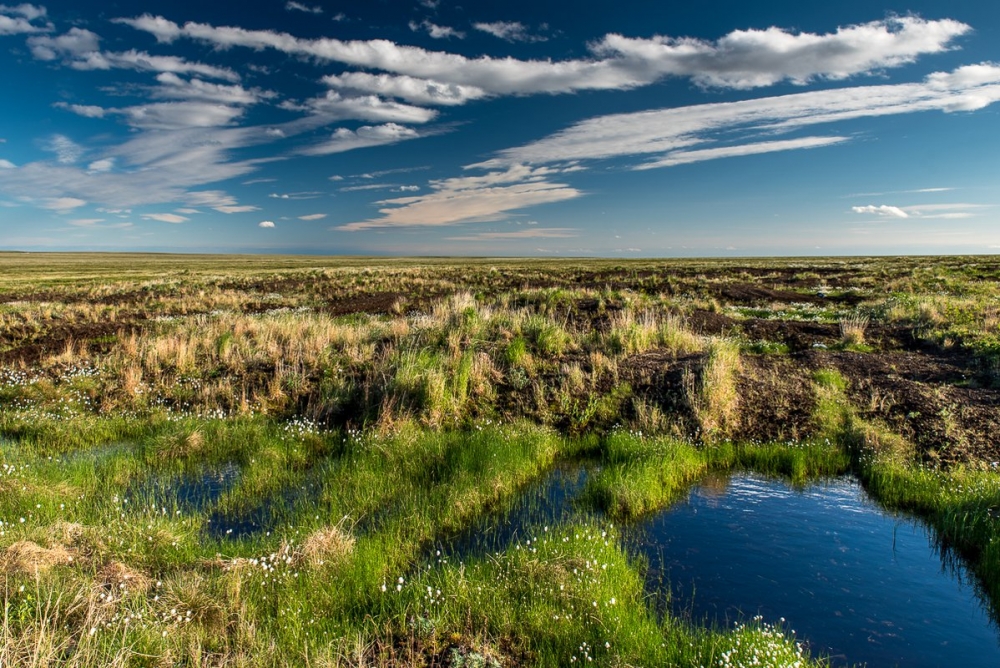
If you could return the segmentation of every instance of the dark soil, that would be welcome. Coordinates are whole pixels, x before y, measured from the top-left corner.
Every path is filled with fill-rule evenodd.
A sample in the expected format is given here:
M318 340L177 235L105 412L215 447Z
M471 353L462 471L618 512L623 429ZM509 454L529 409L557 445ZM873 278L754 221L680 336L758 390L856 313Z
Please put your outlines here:
M110 323L84 323L73 325L61 325L50 328L35 336L28 334L24 331L8 330L0 332L0 364L13 366L19 364L30 365L38 362L44 358L61 353L66 350L68 344L78 345L85 344L90 352L102 354L110 352L120 335L126 335L137 329L136 324Z

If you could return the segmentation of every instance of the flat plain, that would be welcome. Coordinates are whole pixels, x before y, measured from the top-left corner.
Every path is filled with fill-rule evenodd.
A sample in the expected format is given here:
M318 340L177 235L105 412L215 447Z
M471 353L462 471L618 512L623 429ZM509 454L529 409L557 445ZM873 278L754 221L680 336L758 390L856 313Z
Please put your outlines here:
M710 472L753 471L801 484L821 476L852 474L883 507L912 514L933 527L944 559L958 559L972 573L985 608L996 618L1000 601L1000 259L989 257L612 260L409 259L0 253L0 577L4 582L0 666L105 665L385 666L660 665L822 665L776 620L748 619L730 628L708 628L671 616L645 585L645 565L619 539L629 525L669 505ZM582 461L596 463L570 520L538 528L498 550L451 560L435 549L510 504L555 468Z

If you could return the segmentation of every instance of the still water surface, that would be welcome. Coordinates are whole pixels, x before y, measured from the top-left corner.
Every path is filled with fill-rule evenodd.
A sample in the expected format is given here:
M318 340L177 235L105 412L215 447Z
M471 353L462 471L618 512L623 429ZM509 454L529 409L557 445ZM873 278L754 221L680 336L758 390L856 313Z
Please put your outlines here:
M1000 666L998 631L978 598L971 577L960 564L945 564L930 529L915 519L887 512L869 499L854 478L837 478L796 489L781 481L751 474L708 477L675 505L623 531L628 549L649 559L647 583L650 589L669 594L672 611L697 623L728 626L759 614L771 624L785 618L785 627L807 642L813 654L829 656L834 666L861 664L876 667ZM537 536L538 528L581 514L575 502L587 481L586 467L562 467L518 499L508 511L481 522L453 540L437 547L452 561L503 549L512 541Z
M812 652L829 655L835 665L867 662L869 666L1000 666L998 632L978 599L969 574L960 566L944 565L931 531L918 521L886 512L868 498L855 479L841 478L795 490L782 482L753 475L710 478L692 490L688 498L640 525L631 537L634 546L651 558L650 582L671 588L674 613L690 615L693 621L723 624L760 613L769 622L785 617L787 627L809 642Z

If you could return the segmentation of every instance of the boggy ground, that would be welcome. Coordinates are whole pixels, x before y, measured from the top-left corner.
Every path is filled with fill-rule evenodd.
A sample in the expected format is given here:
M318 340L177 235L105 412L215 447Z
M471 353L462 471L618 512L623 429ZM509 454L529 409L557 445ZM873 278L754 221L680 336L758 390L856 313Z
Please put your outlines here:
M458 424L468 417L529 418L570 431L601 429L640 417L661 420L681 435L702 438L707 415L697 396L711 341L728 341L740 348L727 381L736 385L732 420L707 425L711 438L774 440L810 436L810 373L832 367L846 375L851 403L912 439L925 461L949 464L1000 461L996 422L1000 307L996 283L1000 264L990 258L903 258L748 261L395 261L382 263L295 258L132 257L7 255L0 279L0 365L44 377L56 385L66 366L94 366L99 386L87 397L109 409L147 405L154 397L171 408L198 410L261 410L286 417L301 412L332 426L393 421L401 412L433 425ZM465 388L429 384L417 376L449 375L465 364Z
M462 528L566 457L599 457L607 466L586 494L597 509L623 521L661 507L710 468L746 467L794 477L852 470L887 504L924 515L976 572L992 610L1000 598L1000 491L994 470L1000 460L1000 261L993 258L890 258L684 261L407 260L0 254L0 562L6 607L0 665L214 665L562 665L572 656L604 665L711 664L735 647L806 661L778 629L758 625L720 634L659 619L643 600L641 570L596 526L557 527L568 543L535 545L543 556L525 561L520 549L462 570L445 563L413 577L423 546ZM585 575L598 556L613 575ZM600 597L621 607L583 611Z

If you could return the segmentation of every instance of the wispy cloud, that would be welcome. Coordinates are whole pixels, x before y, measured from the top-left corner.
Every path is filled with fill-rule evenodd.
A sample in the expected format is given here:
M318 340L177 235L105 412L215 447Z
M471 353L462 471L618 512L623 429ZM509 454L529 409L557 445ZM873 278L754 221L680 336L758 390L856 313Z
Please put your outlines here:
M975 65L976 77L965 77L966 67L944 74L932 74L919 83L843 88L725 103L716 103L596 117L526 145L501 151L498 158L480 165L490 168L523 163L539 164L577 160L590 160L632 156L659 155L635 168L664 167L697 160L775 150L787 150L842 143L845 137L808 137L764 143L755 140L762 134L791 133L811 126L870 117L879 117L936 110L947 112L982 108L1000 99L1000 65Z
M899 17L844 27L827 34L799 33L778 29L734 31L714 42L690 38L660 37L645 39L608 35L591 46L593 58L558 61L482 57L476 58L396 44L385 40L345 41L330 38L302 39L286 33L189 22L181 26L162 17L148 15L114 20L152 34L164 44L183 37L207 43L219 48L239 47L266 49L451 84L479 87L491 95L570 92L591 89L624 89L648 84L669 76L690 77L702 85L747 89L787 81L800 84L816 79L841 79L910 63L923 54L938 53L950 48L955 39L971 31L969 25L949 19L927 20L915 16Z
M549 239L574 238L578 236L578 232L573 228L560 227L556 228L544 228L539 227L508 232L482 232L466 235L446 237L447 240L458 241L507 240L548 238Z
M79 145L64 135L55 133L43 147L46 150L56 154L57 160L60 164L69 165L78 161L84 152L83 147Z
M489 97L485 90L475 86L463 85L412 77L404 75L374 74L358 72L349 72L339 75L328 75L321 80L332 88L399 98L420 105L438 105L445 106L462 105L469 101Z
M311 6L300 3L293 0L289 0L285 6L286 10L303 12L313 14L323 14L323 9L319 6Z
M855 206L851 208L855 213L864 214L873 214L881 217L900 218L908 218L909 216L905 211L898 207L889 205L866 205L864 206Z
M222 213L230 214L251 212L259 210L259 207L248 205L239 205L237 199L223 191L217 190L212 190L208 191L202 191L190 192L185 195L187 203L194 207L202 206L207 207Z
M97 160L90 163L87 167L88 172L93 173L101 173L110 171L114 168L115 160L114 158L107 158L105 159Z
M548 41L546 36L530 34L527 27L521 23L516 21L498 21L496 22L478 22L473 25L475 29L492 35L500 39L511 42L537 42Z
M102 52L99 47L100 37L91 31L75 27L64 34L57 36L37 36L27 39L34 58L45 61L61 60L65 64L77 70L100 70L123 69L181 74L191 74L231 81L238 81L240 76L230 69L190 61L174 56L152 55L148 53L134 50L122 52Z
M319 213L315 214L310 214L297 217L301 220L308 221L320 220L327 217L327 214L323 213Z
M272 199L291 200L303 200L314 199L322 195L323 193L316 191L301 191L303 192L285 193L271 193L267 196Z
M339 192L356 192L380 190L388 190L394 188L399 187L399 184L389 183L371 183L361 185L347 186L339 188Z
M687 151L672 151L662 159L644 163L635 168L641 170L673 166L715 159L754 155L783 151L824 147L848 141L848 137L833 136L831 137L804 137L795 139L752 143L738 145Z
M522 165L514 165L502 171L492 171L482 175L431 181L429 194L378 201L380 217L339 226L336 230L355 231L378 228L412 226L444 226L460 223L494 221L510 212L542 204L568 200L581 196L582 192L568 185L549 180L560 172L556 168L533 168Z
M303 149L302 153L308 155L328 155L357 149L397 143L403 141L415 139L421 136L416 130L393 123L388 123L383 125L373 126L363 126L355 130L344 128L337 129L327 141Z
M142 214L142 218L162 222L173 224L178 224L189 221L190 219L184 216L171 213L154 213L150 214Z
M339 120L352 119L373 122L406 123L421 124L429 122L437 116L436 111L384 99L376 95L354 96L344 96L336 91L328 91L325 95L307 100L303 104L287 101L281 104L281 108L292 111L304 111L311 114L323 123L329 123Z
M425 32L435 39L446 39L451 38L464 39L465 33L457 30L451 27L437 25L426 19L419 23L410 20L409 26L410 30L416 32Z
M88 203L84 200L72 197L59 197L55 198L50 198L44 201L40 207L55 211L59 213L67 213L73 210L82 207Z
M960 202L956 203L939 203L903 206L879 205L852 206L854 213L874 215L884 218L894 218L907 219L911 218L955 220L966 219L975 217L979 211L995 208L988 204ZM928 192L923 190L914 192Z

